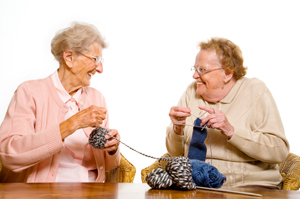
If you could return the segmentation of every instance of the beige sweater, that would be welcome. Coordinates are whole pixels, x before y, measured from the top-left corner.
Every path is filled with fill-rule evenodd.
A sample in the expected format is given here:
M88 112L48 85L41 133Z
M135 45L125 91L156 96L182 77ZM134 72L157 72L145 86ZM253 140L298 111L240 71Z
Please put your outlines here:
M230 124L234 126L234 136L229 140L217 130L211 130L211 151L210 148L210 136L209 129L205 143L207 147L207 157L206 162L211 162L212 155L212 164L228 179L223 186L234 186L257 185L275 187L279 185L282 180L277 164L285 160L289 152L289 145L285 135L284 130L278 110L274 100L270 92L264 83L256 78L250 79L244 77L238 80L226 97L217 103L209 103L196 94L196 82L190 84L179 101L178 106L189 107L194 115L200 115L205 112L199 109L198 106L202 105L223 111L228 119ZM169 153L175 156L187 155L190 141L192 136L193 126L185 126L184 131L184 136L180 136L174 133L172 124L167 128L166 143L167 149ZM186 124L192 124L196 117L192 116L186 119ZM206 113L202 118L207 115Z

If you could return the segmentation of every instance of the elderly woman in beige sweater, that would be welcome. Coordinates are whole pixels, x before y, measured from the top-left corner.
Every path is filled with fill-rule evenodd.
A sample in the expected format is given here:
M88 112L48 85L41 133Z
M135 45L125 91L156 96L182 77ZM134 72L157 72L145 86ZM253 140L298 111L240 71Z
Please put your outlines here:
M246 67L243 66L243 58L240 48L235 44L229 40L222 38L213 38L206 42L199 43L200 50L196 57L195 64L192 68L194 71L193 77L195 81L191 83L183 94L177 106L171 108L169 115L172 122L167 129L166 143L167 149L170 154L175 156L188 155L189 144L191 140L193 129L192 125L196 115L201 117L202 121L201 126L207 123L208 133L205 143L207 147L207 152L206 161L211 163L228 179L223 186L260 186L272 188L280 188L280 184L282 179L278 169L278 163L284 161L289 152L289 145L285 135L284 130L280 116L274 100L270 92L264 83L260 80L256 78L248 78L244 77L246 73Z

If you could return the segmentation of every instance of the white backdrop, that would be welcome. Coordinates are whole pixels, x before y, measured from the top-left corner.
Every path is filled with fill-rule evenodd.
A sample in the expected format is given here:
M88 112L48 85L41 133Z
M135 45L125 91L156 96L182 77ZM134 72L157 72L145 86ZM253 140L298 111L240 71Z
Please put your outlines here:
M118 130L124 142L130 146L146 154L159 157L166 152L165 143L165 130L170 121L168 114L171 106L176 105L181 95L189 83L193 81L190 69L194 62L197 51L197 43L212 37L225 37L239 45L244 55L245 65L249 67L246 77L256 77L264 81L271 91L278 106L290 145L291 152L300 155L299 136L300 131L298 126L300 107L297 103L299 99L299 57L300 35L299 23L300 13L297 1L193 1L169 1L157 0L145 1L139 0L113 1L91 0L53 0L49 1L31 0L0 0L0 75L1 91L0 106L0 120L2 121L14 91L21 82L32 79L43 78L51 74L58 68L58 64L54 59L50 51L50 42L57 31L70 25L72 21L86 22L96 25L110 46L103 51L104 60L104 73L93 76L91 86L97 88L105 95L110 113L110 127ZM123 155L137 167L135 183L141 182L140 171L155 161L132 151L121 144L121 148Z

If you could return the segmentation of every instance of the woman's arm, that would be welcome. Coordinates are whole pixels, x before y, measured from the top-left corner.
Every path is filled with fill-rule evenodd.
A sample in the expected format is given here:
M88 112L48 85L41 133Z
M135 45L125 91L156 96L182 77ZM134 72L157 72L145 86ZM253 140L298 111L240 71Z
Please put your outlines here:
M63 147L63 145L59 129L59 125L54 125L40 132L36 132L37 118L37 110L36 106L37 102L27 85L28 84L21 84L13 96L2 124L0 128L0 155L3 165L14 172L19 172L32 166L60 151Z
M289 145L285 135L283 126L276 104L269 90L267 88L266 91L258 98L256 103L251 108L251 113L249 118L250 126L251 127L247 128L235 127L233 137L227 141L252 158L268 163L279 163L285 160L289 152Z

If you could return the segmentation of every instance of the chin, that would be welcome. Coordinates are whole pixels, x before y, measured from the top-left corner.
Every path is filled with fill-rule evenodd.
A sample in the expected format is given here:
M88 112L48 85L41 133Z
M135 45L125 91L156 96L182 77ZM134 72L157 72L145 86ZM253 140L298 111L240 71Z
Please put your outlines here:
M83 81L82 87L85 87L90 86L90 81L85 81L84 83Z
M204 93L203 89L199 89L199 87L196 92L198 95L202 96L205 92Z

